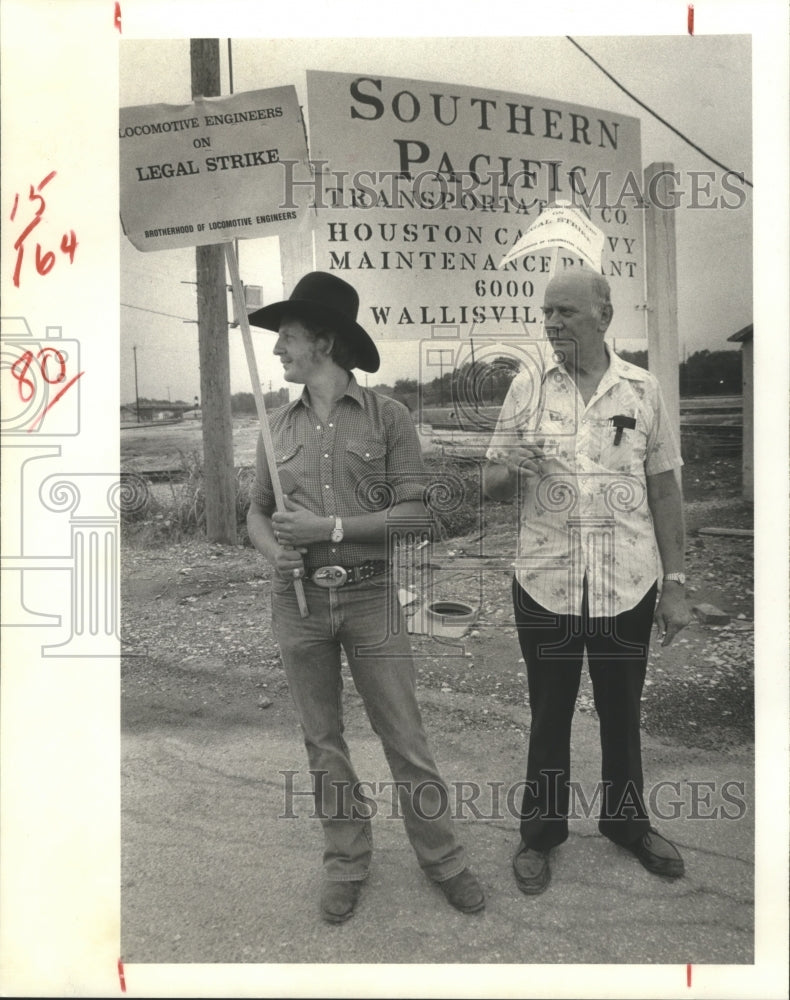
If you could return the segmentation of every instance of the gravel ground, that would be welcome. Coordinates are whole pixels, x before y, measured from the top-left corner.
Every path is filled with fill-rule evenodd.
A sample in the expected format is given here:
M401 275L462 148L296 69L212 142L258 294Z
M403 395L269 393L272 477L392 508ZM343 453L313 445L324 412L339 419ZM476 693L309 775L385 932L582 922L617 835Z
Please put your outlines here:
M191 665L232 659L235 668L249 672L250 695L262 704L288 692L277 649L268 626L269 567L252 550L191 540L156 546L125 545L123 563L123 610L124 670L155 685L160 672L167 669L189 670ZM718 748L751 742L754 733L753 606L752 538L699 535L691 527L687 563L690 603L713 603L731 615L727 625L707 625L695 620L668 648L652 644L643 701L643 726L648 733L678 740L689 746ZM459 708L473 725L527 729L527 708L521 726L499 708L526 704L525 670L513 628L509 594L510 569L506 560L514 550L513 528L503 523L486 535L486 553L502 557L503 568L487 572L468 568L467 549L473 549L474 539L456 538L435 545L431 556L433 597L450 597L480 608L478 622L460 644L419 635L412 636L420 687L461 696ZM584 674L578 704L580 713L594 713L589 678ZM737 512L737 501L716 511L716 525ZM195 674L195 697L207 697L202 669ZM222 674L209 680L222 698ZM699 515L709 524L713 516L696 502ZM453 564L464 559L463 571Z

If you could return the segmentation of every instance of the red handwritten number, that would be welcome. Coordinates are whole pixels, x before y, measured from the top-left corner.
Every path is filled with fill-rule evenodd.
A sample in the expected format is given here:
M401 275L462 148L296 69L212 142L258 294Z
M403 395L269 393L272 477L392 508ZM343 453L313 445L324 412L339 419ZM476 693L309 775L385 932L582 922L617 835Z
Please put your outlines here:
M37 358L39 361L42 374L46 382L51 385L60 384L66 377L66 364L63 355L56 348L50 347L45 347L38 353ZM48 374L47 363L48 359L53 356L56 359L59 366L59 371L56 378L50 378Z
M62 353L51 345L43 348L34 356L33 351L27 351L16 360L9 370L18 383L18 390L20 398L23 403L27 403L35 396L36 384L27 376L32 364L37 362L44 381L49 385L58 385L66 379L66 361ZM69 381L48 403L28 430L29 433L37 428L48 411L84 373L80 372ZM50 359L57 363L57 373L53 376L50 372L48 366Z
M42 257L40 244L36 244L36 268L39 274L46 275L53 268L55 261L55 254L51 251L45 252Z
M38 361L40 370L45 381L50 385L60 384L66 377L66 364L63 355L56 348L49 346L39 351L35 357L31 351L26 351L11 367L12 376L17 379L20 398L22 402L29 402L35 393L35 383L26 376L33 361ZM55 378L50 378L47 365L49 358L54 356L60 368Z
M21 271L24 255L24 244L26 239L40 223L46 207L45 198L39 193L56 175L56 171L51 171L39 184L37 188L30 185L28 200L38 206L32 219L22 231L14 243L14 248L17 252L16 261L13 274L14 286L19 287ZM52 269L56 261L55 252L50 250L46 251L37 242L35 253L35 266L38 273L42 275L48 274ZM60 250L69 257L70 264L74 262L74 255L78 244L74 231L70 230L69 234L64 234L61 240ZM20 197L16 193L10 218L13 222L16 215Z
M26 376L31 364L34 360L34 354L30 351L26 351L10 368L13 377L17 379L19 395L22 402L26 403L30 401L35 393L35 385L32 380L28 379ZM27 389L27 395L25 395L25 389Z
M60 248L62 252L68 255L71 263L73 263L75 253L78 243L74 231L71 229L68 235L64 234L61 241Z

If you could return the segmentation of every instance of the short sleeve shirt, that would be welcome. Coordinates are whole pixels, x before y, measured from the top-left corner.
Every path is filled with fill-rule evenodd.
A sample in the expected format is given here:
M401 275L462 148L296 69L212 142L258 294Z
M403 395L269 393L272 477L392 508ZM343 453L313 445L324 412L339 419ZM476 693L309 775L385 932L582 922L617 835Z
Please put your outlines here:
M322 517L349 517L381 510L406 501L422 500L425 484L421 447L411 416L402 403L359 385L352 375L344 396L337 402L327 422L319 419L311 406L307 388L297 400L270 413L269 420L282 492L296 503ZM308 570L331 563L354 567L368 559L388 559L386 539L376 543L340 542L327 541L310 545L304 562ZM268 515L275 511L275 496L262 442L259 438L252 497Z
M683 466L657 380L652 374L623 360L607 347L610 364L586 407L568 370L552 356L544 357L541 369L521 372L511 384L485 457L492 461L506 461L520 442L542 445L544 456L539 475L519 476L519 536L516 569L517 582L541 605L554 613L579 615L582 607L583 581L587 578L590 617L610 617L637 606L659 574L659 559L647 493L646 477Z

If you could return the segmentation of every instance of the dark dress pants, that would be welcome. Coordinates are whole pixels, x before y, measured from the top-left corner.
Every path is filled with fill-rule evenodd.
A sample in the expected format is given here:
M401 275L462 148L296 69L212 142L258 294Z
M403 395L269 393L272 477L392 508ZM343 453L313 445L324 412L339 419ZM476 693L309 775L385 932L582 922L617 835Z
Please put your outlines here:
M523 796L520 829L524 844L545 851L565 841L568 835L571 727L581 676L583 656L586 649L596 711L599 717L602 758L600 790L588 789L574 799L579 804L592 802L600 795L599 831L621 845L637 840L650 826L644 804L640 733L640 706L658 585L654 584L637 606L612 618L588 618L586 579L581 615L560 615L544 609L513 579L513 598L518 635L527 670L531 723L525 791Z

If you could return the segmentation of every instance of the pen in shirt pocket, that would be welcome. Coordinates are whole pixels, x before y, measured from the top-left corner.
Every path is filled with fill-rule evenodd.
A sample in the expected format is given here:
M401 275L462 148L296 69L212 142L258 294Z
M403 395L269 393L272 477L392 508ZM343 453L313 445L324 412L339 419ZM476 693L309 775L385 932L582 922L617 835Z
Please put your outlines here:
M635 418L624 415L616 415L609 419L615 429L614 444L616 446L620 444L624 429L633 429L637 426Z

